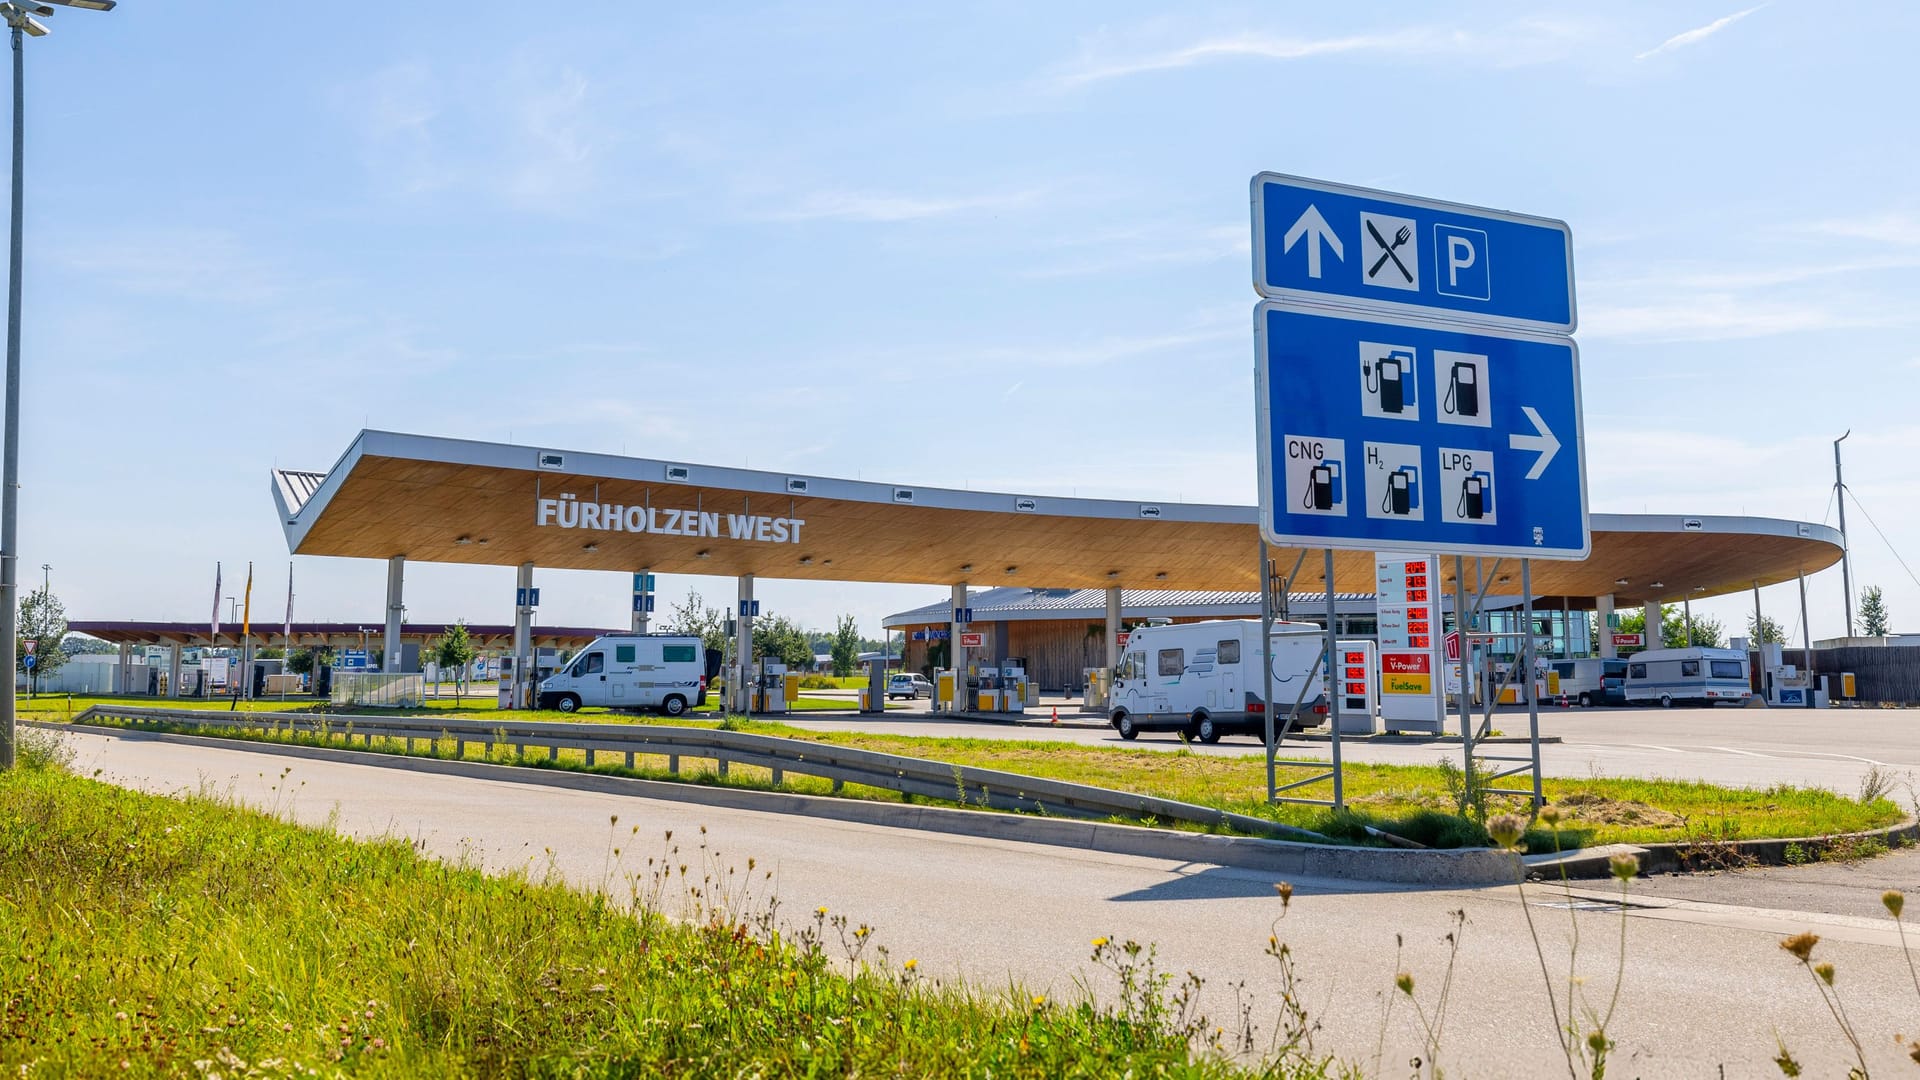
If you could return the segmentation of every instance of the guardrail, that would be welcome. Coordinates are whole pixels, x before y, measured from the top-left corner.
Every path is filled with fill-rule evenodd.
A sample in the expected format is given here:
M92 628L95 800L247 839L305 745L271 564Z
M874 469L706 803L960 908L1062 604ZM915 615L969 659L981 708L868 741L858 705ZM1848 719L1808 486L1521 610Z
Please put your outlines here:
M836 792L848 783L990 808L1099 819L1118 817L1225 827L1250 835L1325 843L1331 839L1307 830L1203 806L1069 782L815 742L707 728L420 717L295 713L227 713L96 704L75 717L72 724L102 723L127 727L176 726L213 731L257 731L343 739L349 747L357 737L370 747L377 740L403 740L409 754L417 742L453 742L455 757L464 757L469 743L479 743L490 756L495 746L510 747L519 755L543 748L551 761L563 750L583 751L589 768L604 754L624 755L624 766L633 768L636 755L666 756L670 772L679 774L681 757L712 761L723 778L732 764L769 769L776 787L788 772L830 780Z

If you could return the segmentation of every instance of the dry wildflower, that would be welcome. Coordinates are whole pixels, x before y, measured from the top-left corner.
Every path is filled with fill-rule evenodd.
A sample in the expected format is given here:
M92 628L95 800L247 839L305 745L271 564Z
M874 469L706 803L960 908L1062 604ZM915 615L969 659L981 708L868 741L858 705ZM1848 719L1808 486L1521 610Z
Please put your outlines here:
M1832 986L1834 978L1834 967L1831 962L1822 962L1812 966L1814 971L1828 986Z
M1639 873L1640 865L1637 856L1631 853L1624 853L1611 856L1609 860L1609 867L1611 875L1624 884L1630 881Z
M1517 850L1520 846L1525 826L1523 821L1515 815L1503 814L1491 818L1486 825L1489 835L1497 847L1507 850Z
M1281 899L1283 903L1283 909L1290 906L1290 901L1293 894L1293 886L1288 882L1280 882L1275 884L1274 889Z
M1882 903L1892 916L1898 920L1901 916L1904 904L1904 894L1898 890L1889 890L1882 894Z
M1802 932L1784 939L1780 943L1780 947L1792 954L1803 963L1807 963L1814 946L1821 940L1818 935L1808 932Z
M1551 827L1557 825L1561 818L1561 810L1556 806L1548 805L1541 808L1539 818L1543 823Z
M1608 1047L1608 1040L1603 1030L1597 1029L1589 1033L1586 1040L1589 1049L1596 1055L1604 1054Z
M1395 985L1402 993L1411 996L1413 992L1414 982L1412 975L1407 972L1400 972L1395 979Z

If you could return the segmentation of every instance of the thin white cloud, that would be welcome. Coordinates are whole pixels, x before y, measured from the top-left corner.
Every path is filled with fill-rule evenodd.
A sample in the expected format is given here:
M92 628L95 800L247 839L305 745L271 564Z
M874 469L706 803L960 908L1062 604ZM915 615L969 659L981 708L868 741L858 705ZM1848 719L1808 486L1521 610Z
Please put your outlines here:
M1844 218L1823 219L1790 226L1790 232L1871 241L1891 246L1920 248L1920 216L1899 211Z
M1658 343L1742 340L1788 334L1853 328L1898 326L1913 322L1910 316L1834 309L1817 305L1721 294L1705 294L1652 302L1583 305L1580 316L1582 338Z
M1483 34L1445 27L1413 27L1394 31L1313 38L1250 32L1209 37L1176 48L1147 51L1128 56L1105 56L1092 49L1075 65L1052 77L1057 88L1069 89L1104 81L1241 59L1285 62L1354 55L1371 55L1404 57L1469 56L1490 60L1503 66L1547 62L1558 57L1568 43L1591 36L1584 23L1529 18Z
M1658 55L1694 45L1706 39L1765 7L1761 4L1723 17L1701 26L1677 34L1667 39L1659 45L1636 56L1635 60L1645 60Z
M947 196L917 196L876 192L842 191L817 192L806 196L794 205L767 215L769 219L779 221L801 221L830 220L875 223L889 223L932 219L978 212L988 212L1024 207L1036 202L1042 193L1036 190Z
M1103 275L1143 268L1213 262L1222 259L1244 259L1249 255L1251 241L1246 225L1231 225L1174 233L1166 230L1138 231L1107 237L1095 237L1091 242L1073 245L1082 253L1019 271L1021 277L1043 279Z

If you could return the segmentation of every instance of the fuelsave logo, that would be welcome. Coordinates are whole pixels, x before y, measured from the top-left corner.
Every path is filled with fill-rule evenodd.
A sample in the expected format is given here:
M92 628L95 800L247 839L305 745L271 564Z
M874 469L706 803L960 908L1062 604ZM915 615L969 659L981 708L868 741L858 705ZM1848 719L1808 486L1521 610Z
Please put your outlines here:
M609 532L646 533L703 538L718 538L767 543L799 543L805 519L746 514L738 514L582 501L574 494L563 494L555 498L538 498L536 512L536 526Z

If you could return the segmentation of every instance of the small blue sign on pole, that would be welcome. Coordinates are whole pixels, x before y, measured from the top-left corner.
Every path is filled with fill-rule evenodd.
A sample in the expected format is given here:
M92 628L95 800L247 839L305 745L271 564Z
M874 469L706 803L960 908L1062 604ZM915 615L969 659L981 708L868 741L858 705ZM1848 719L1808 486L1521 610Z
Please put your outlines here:
M1569 338L1508 330L1478 329L1406 316L1367 315L1290 302L1266 301L1256 309L1256 386L1262 530L1269 543L1360 550L1569 559L1585 559L1590 549L1577 349Z
M1253 273L1256 291L1265 298L1318 301L1379 311L1400 311L1511 328L1571 334L1577 325L1570 228L1560 221L1272 173L1261 173L1252 179Z
M648 573L641 573L635 572L633 576L633 591L637 593L652 592L655 588L655 575Z
M540 602L540 588L516 588L516 607L538 607Z
M969 606L954 608L952 622L963 624L970 624L973 620L974 610Z
M632 611L639 613L652 613L655 609L655 597L651 594L634 594Z
M743 600L739 601L739 615L747 617L757 617L760 613L760 602L757 600Z
M37 666L37 655L33 653L26 653L23 658L25 668L29 671L34 670Z

